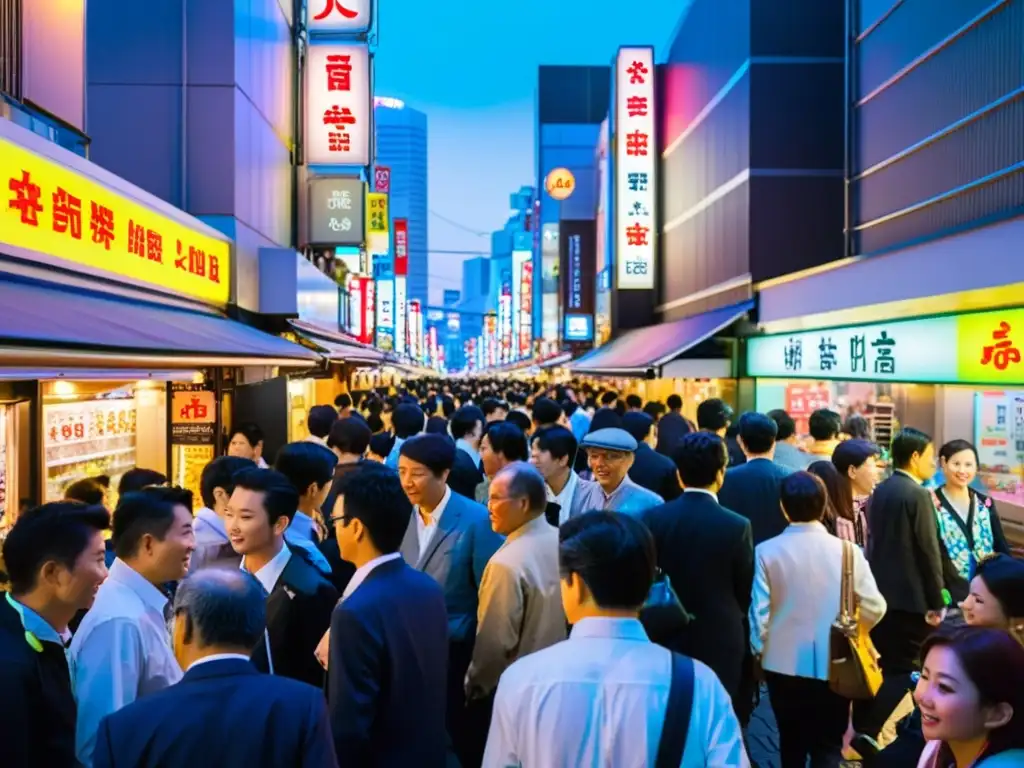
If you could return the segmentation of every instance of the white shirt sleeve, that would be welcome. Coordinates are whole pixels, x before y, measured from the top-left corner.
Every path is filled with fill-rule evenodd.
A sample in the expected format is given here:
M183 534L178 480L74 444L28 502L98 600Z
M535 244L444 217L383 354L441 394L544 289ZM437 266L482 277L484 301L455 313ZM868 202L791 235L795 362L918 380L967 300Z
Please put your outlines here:
M75 667L74 687L77 706L76 751L79 761L87 768L91 766L99 723L106 716L133 702L138 696L139 684L144 668L143 640L138 625L123 618L114 618L96 625L83 640L74 657Z
M699 676L695 683L694 693L697 699L694 703L694 713L702 709L707 713L706 733L693 735L703 736L705 748L705 759L703 765L718 768L750 768L750 763L744 746L742 729L733 708L731 698L713 671L705 667L702 675L699 669L694 672ZM694 764L684 755L684 767ZM687 747L692 746L691 734L687 736ZM691 726L695 719L691 716Z
M755 550L755 569L749 613L750 641L751 652L755 656L761 656L764 651L764 642L770 618L771 593L766 566L760 552Z
M858 547L854 547L854 571L855 593L858 600L861 621L871 627L875 626L884 616L887 610L887 603L878 588L870 566L862 550Z
M522 765L515 739L518 730L516 726L514 708L516 696L506 678L502 678L497 687L489 731L482 765L497 768L518 768Z

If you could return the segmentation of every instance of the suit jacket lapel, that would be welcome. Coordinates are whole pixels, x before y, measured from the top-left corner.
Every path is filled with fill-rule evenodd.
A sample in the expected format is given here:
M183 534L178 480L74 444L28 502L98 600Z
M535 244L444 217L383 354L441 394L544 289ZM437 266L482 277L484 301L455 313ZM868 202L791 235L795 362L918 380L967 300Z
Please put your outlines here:
M420 557L419 546L418 532L416 516L418 513L414 510L410 518L402 543L400 547L400 551L405 561L411 566L418 567Z
M443 542L458 526L461 515L461 505L457 495L453 493L450 497L447 506L442 514L437 526L425 550L421 555L417 566L419 570L425 571L430 560ZM417 521L413 520L414 526Z

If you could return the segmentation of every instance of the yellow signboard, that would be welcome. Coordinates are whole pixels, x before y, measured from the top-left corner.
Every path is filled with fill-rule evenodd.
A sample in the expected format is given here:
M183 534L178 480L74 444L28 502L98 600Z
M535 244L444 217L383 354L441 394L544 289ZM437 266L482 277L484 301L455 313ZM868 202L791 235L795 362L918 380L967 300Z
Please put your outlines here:
M0 137L0 190L7 196L0 205L0 247L7 245L34 251L76 265L137 281L210 304L226 305L230 296L230 244L184 225L47 158L30 151L6 139Z
M388 200L388 194L372 192L367 194L366 217L366 235L382 234L386 235L389 231Z

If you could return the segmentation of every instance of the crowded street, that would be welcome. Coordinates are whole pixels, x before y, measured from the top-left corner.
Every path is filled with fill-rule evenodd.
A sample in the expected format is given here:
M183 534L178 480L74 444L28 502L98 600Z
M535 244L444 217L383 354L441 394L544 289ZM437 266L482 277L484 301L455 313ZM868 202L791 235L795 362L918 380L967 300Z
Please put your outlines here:
M1024 768L1024 0L691 0L425 3L414 0L0 0L0 381L0 768Z

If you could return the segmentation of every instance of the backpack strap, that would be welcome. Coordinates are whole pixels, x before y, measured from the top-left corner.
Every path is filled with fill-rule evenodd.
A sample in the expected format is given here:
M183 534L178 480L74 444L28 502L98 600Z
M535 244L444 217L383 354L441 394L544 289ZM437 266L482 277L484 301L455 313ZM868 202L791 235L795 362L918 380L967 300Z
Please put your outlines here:
M679 768L683 758L691 716L694 692L694 663L689 657L672 652L672 677L664 722L655 762L655 768Z

